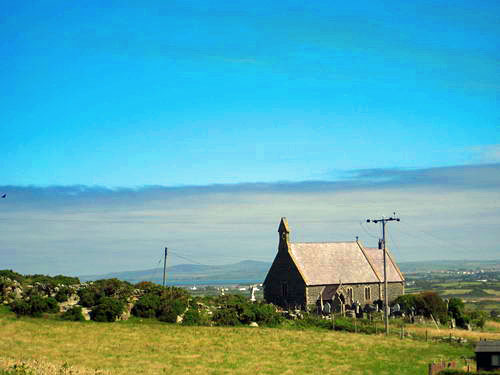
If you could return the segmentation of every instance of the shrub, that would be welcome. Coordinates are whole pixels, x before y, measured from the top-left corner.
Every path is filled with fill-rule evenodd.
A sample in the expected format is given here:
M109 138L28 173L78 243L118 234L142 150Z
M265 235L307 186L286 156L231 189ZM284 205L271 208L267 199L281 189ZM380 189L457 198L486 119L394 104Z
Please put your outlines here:
M84 321L84 317L82 313L82 308L79 306L75 306L69 309L61 315L61 319L71 321Z
M205 310L200 310L194 307L190 307L185 313L183 317L183 321L182 324L184 325L195 326L210 325L210 320Z
M420 294L424 302L425 310L427 316L431 315L442 323L446 323L448 320L448 314L446 304L442 298L435 292L428 291Z
M56 299L52 297L48 297L46 298L47 308L47 312L54 313L60 312L59 311L59 307L58 303Z
M457 326L461 328L466 328L466 326L470 321L469 317L465 313L465 307L463 301L459 298L452 297L449 301L448 306L448 311L451 317L455 319Z
M40 317L44 313L48 312L55 313L59 310L57 301L53 298L49 297L48 298L44 298L38 295L32 295L29 301L21 300L16 300L10 304L10 309L18 315L29 315L35 317Z
M26 279L32 284L36 282L54 287L58 285L70 285L79 284L80 282L79 278L61 275L52 276L37 274L33 275L26 275Z
M30 315L31 313L31 305L27 302L21 299L15 299L10 305L10 309L15 313L18 315Z
M474 310L475 311L471 311L467 314L470 320L470 322L479 328L483 329L486 322L487 315L486 312L482 311Z
M90 316L92 320L100 322L114 322L122 314L124 307L124 303L118 299L109 297L101 297L98 304L94 307L90 313Z
M69 297L70 293L70 289L66 287L60 287L58 291L55 296L55 299L59 302L61 303L67 301Z
M222 307L224 308L217 309L213 315L212 319L215 325L220 326L236 326L241 324L239 319L238 312L235 307Z
M306 329L309 328L315 328L330 329L332 328L332 324L330 320L323 319L319 316L315 314L307 313L305 313L303 319L296 320L293 325L298 328Z
M152 318L156 316L159 312L161 301L160 297L157 294L149 293L142 296L137 302L134 306L132 310L132 314L139 317L148 318Z
M177 319L177 316L182 315L186 309L187 303L180 299L175 299L173 300L162 300L159 309L158 319L161 321L171 323L176 323Z
M43 298L37 295L35 295L30 298L29 302L30 308L30 315L36 317L38 317L42 315L42 313L46 312L49 310L49 306L46 299Z
M276 308L272 304L262 303L255 303L251 305L254 307L255 315L255 321L260 325L275 326L280 324L284 319L280 313L276 311Z
M133 288L130 283L113 278L115 279L104 279L95 281L94 283L84 288L78 289L78 295L80 298L80 304L85 307L92 307L100 303L100 300L104 297L113 297L122 301L122 302L126 302L127 298L132 294Z
M89 287L79 289L77 293L80 299L80 304L85 307L91 307L97 304L97 300L101 297L95 292L97 291Z
M355 332L355 327L352 321L346 318L341 317L334 320L334 329L338 331L342 331Z
M95 281L92 285L91 288L95 290L96 294L107 297L115 297L120 299L125 300L130 296L133 290L133 286L128 282L124 281L114 278L110 279L104 279Z
M24 276L12 270L0 270L0 276L2 276L8 278L12 280L15 280L19 282L22 282L25 278Z

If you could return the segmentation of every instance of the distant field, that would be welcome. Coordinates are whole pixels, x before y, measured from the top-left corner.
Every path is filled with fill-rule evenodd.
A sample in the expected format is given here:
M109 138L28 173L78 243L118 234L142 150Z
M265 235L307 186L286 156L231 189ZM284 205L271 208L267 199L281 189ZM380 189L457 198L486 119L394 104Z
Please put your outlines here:
M488 293L493 295L500 296L500 290L486 289L483 290Z
M444 298L448 298L456 296L463 299L467 308L482 310L488 313L493 310L500 310L500 281L453 281L447 282L426 280L424 284L405 288L405 293L418 293L428 289L436 292Z
M446 289L440 293L443 295L461 295L470 293L473 290L471 289Z
M427 365L431 360L452 359L473 355L471 347L389 337L318 330L302 330L243 327L239 328L187 327L150 321L132 321L117 323L97 323L93 322L77 323L58 321L50 319L17 318L3 308L0 312L0 329L2 336L0 343L0 366L8 367L14 359L36 360L48 367L59 368L77 366L79 370L72 373L98 373L94 369L104 370L111 374L133 374L137 373L158 374L312 374L425 374ZM41 374L71 373L54 370Z

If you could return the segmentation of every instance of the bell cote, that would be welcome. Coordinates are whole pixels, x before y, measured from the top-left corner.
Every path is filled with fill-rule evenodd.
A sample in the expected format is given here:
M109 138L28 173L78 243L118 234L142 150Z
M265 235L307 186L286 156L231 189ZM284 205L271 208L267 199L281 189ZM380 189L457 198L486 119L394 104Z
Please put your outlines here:
M284 248L288 249L289 239L289 234L290 232L287 219L286 217L282 217L280 223L278 230L279 236L279 249L283 249Z

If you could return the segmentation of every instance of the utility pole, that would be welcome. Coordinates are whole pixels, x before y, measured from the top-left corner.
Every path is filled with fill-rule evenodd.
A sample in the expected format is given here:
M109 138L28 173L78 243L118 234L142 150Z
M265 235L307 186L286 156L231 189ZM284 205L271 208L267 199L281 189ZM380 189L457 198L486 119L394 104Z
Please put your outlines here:
M388 286L387 273L387 261L386 238L386 229L385 227L387 222L392 221L400 221L400 219L396 217L395 212L393 218L392 216L388 218L383 217L380 219L367 219L367 223L372 222L376 224L380 222L382 223L382 233L383 257L384 279L384 311L385 331L386 337L389 333L388 316L388 295L387 290Z
M163 278L163 287L165 287L166 277L166 268L167 252L168 252L167 249L169 248L165 247L164 260Z

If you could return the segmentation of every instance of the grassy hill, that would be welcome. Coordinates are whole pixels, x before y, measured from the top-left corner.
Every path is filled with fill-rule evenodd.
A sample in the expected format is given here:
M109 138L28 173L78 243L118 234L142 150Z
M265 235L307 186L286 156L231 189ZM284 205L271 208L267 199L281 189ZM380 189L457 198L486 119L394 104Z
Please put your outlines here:
M133 374L137 373L158 374L309 374L372 374L425 374L429 362L442 359L457 359L473 355L471 347L454 345L442 342L429 342L376 335L368 335L311 329L303 330L282 328L218 327L191 327L134 319L124 322L111 323L81 322L65 322L53 319L17 318L4 307L0 307L0 329L2 336L0 343L0 369L9 367L17 360L31 361L39 368L47 368L53 370L41 370L35 374Z

